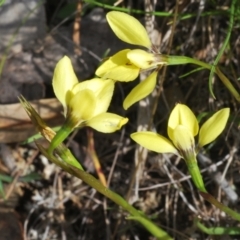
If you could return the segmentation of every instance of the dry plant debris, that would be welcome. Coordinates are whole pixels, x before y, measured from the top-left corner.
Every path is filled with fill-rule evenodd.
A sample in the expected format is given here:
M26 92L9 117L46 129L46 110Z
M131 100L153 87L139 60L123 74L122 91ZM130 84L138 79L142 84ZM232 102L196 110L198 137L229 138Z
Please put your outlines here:
M3 193L0 200L0 228L9 221L4 216L8 213L15 218L10 221L17 229L15 235L29 240L40 239L77 239L84 240L107 239L126 240L130 239L151 240L155 239L148 232L135 223L125 219L126 215L118 207L78 179L69 175L54 165L37 151L33 143L23 145L22 141L33 134L34 130L19 103L9 104L5 103L0 105L0 175L8 178L1 178ZM129 136L137 127L138 108L134 106L125 113L122 108L122 101L135 83L129 83L123 86L117 85L116 92L110 109L129 118L129 123L122 131L107 135L94 132L94 147L101 165L101 170L109 187L124 197L129 197L133 205L153 218L156 223L164 228L176 239L239 239L239 236L216 238L208 236L194 228L193 222L194 216L200 216L206 226L240 226L240 224L208 204L199 196L192 183L183 160L172 155L149 153L138 177L137 195L133 194L131 182L134 178L136 167L134 162L136 145L131 141ZM187 64L180 66L171 66L161 71L160 80L156 90L160 92L160 99L153 120L152 128L164 135L169 114L176 102L187 103L196 114L216 110L226 106L231 108L232 117L227 129L222 136L199 155L199 162L208 191L226 204L239 211L240 178L239 127L239 109L238 104L218 80L214 78L214 91L216 100L209 95L208 82L209 71L200 71L181 77L195 68ZM158 34L161 52L194 57L209 63L213 62L226 36L229 16L216 12L229 8L231 1L207 2L197 1L182 1L179 5L174 1L158 1L153 10L169 13L192 14L189 18L183 19L155 16L153 24ZM87 36L87 23L80 21L76 11L75 21L59 27L59 19L52 21L54 32L50 32L48 39L38 53L34 48L35 63L42 65L42 70L46 68L46 72L40 71L47 78L43 82L49 90L50 75L47 64L49 59L53 67L57 60L52 57L54 43L49 43L49 38L54 41L58 40L59 47L56 51L56 55L67 54L74 56L74 52L80 55L88 54L95 57L94 67L97 67L98 61L106 51L95 37L91 37L92 50L86 39L76 40L72 39L73 26L80 28L83 34L75 34L73 38ZM237 18L229 44L220 61L221 67L235 85L239 87L238 77L240 73L239 64L239 33L239 21ZM82 130L71 135L66 143L86 170L97 176L92 157L89 153L88 130ZM62 122L62 118L60 105L50 98L36 101L35 110L44 109L43 115L55 126ZM83 61L79 55L74 59L84 76L92 76L95 70L91 64L91 60ZM98 38L103 38L111 47L111 42L105 33L107 25L103 25L97 30L105 34L98 33ZM81 20L91 17L99 17L98 12L106 14L107 10L96 8ZM122 7L143 8L140 3L130 7L126 1L121 1L118 6ZM99 28L96 21L89 29ZM123 47L114 45L113 49L119 50ZM143 15L134 15L142 20ZM4 225L10 232L11 226ZM80 52L76 50L81 42ZM69 50L65 45L71 45ZM8 212L1 210L8 208Z

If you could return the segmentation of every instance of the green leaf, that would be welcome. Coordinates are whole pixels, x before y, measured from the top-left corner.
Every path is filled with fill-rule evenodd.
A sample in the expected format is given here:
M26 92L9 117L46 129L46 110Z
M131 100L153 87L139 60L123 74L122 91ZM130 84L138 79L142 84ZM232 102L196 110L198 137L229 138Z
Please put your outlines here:
M138 221L140 223L153 235L158 239L165 240L172 240L172 239L166 232L161 229L156 225L148 219L145 218L140 216L130 216L126 219Z
M213 227L209 228L205 227L198 219L194 221L196 222L195 223L198 228L205 233L209 235L239 235L240 233L240 228L238 227Z
M5 200L5 195L2 181L0 179L0 193Z
M22 176L18 179L22 182L30 182L36 180L40 180L42 179L42 175L35 172L29 174L28 175Z

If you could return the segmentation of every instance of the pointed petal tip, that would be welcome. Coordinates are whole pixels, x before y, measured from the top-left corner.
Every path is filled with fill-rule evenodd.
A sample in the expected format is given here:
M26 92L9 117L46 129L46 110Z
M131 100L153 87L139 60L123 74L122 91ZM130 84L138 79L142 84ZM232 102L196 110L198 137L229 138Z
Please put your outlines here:
M123 108L126 110L135 103L141 100L149 95L154 89L156 85L158 71L154 71L144 80L131 90L132 91L128 94L123 103Z
M226 126L230 113L230 108L224 108L218 111L204 123L200 129L199 134L199 146L202 147L208 144L216 139L223 131Z
M106 17L109 24L111 28L118 38L127 43L137 45L143 46L149 49L151 48L151 42L149 38L146 30L140 22L135 18L125 13L117 11L112 11L107 13Z
M178 154L178 152L177 150L171 142L166 138L161 135L158 134L153 132L143 131L145 132L137 132L133 133L130 135L132 139L140 145L148 149L149 150L160 153L169 153Z
M128 118L125 118L116 114L105 112L107 113L104 113L100 114L93 118L88 121L87 120L87 125L91 127L100 132L107 133L111 133L121 129L123 125L124 125L128 122Z
M63 56L58 62L54 70L53 78L52 83L54 92L59 101L61 102L64 108L64 109L66 113L66 108L71 96L70 92L72 89L74 85L78 83L78 80L73 69L73 67L70 58L66 56Z

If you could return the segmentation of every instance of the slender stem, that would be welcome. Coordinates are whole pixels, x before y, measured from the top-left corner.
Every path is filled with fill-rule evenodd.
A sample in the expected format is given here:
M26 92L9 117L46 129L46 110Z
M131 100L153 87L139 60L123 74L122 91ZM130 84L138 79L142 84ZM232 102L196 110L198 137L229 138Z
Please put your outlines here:
M230 83L228 78L223 74L219 68L220 67L216 67L215 69L215 73L216 73L223 83L228 89L238 102L240 102L240 96L238 92L232 84Z
M49 155L48 151L45 149L40 145L36 143L38 148L42 153L45 156L54 163L59 166L72 175L77 177L78 178L79 178L105 196L127 211L134 217L156 237L159 239L168 240L172 240L172 239L166 232L161 229L149 219L140 211L139 211L132 206L118 194L112 191L106 187L99 181L91 175L88 173L67 163L66 159L60 160L52 155Z
M62 159L67 163L81 170L84 170L80 163L79 162L73 155L69 149L63 144L61 144L56 148L56 152L60 157Z
M50 129L35 110L23 96L22 96L19 98L22 105L32 121L39 131L44 138L51 143L54 138L58 140L54 143L52 147L50 145L50 150L48 149L49 156L50 155L52 155L52 151L56 148L56 152L60 158L64 160L69 164L79 169L83 170L82 166L81 165L77 159L73 156L71 152L62 142L63 137L67 138L66 137L66 135L69 135L69 131L62 127L58 132L61 136L61 132L64 131L64 135L60 138L55 136L57 135L51 128Z
M166 64L169 65L174 65L189 64L189 63L197 65L202 67L211 71L213 69L211 64L206 63L199 60L184 56L178 56L164 55L160 55L163 61L168 63ZM240 101L240 96L238 92L229 80L221 71L218 66L214 68L214 73L216 73L222 82L230 92L235 98L239 103Z
M212 89L212 78L214 74L215 72L216 74L216 67L226 48L229 42L232 31L234 25L235 9L236 0L232 0L230 11L230 16L228 28L227 33L227 35L218 53L216 58L213 63L212 67L210 71L209 80L209 88L211 92L212 95L214 95Z
M197 164L196 158L194 157L190 158L192 159L185 159L186 165L187 163L188 170L196 187L200 190L200 195L206 200L222 211L226 213L236 220L240 221L240 214L231 209L224 205L216 199L210 194L207 191L204 184L201 173Z
M200 195L206 200L215 206L229 215L234 219L238 220L239 222L240 220L240 214L236 212L224 205L216 199L213 196L206 192L200 192Z
M101 3L100 1L90 0L84 0L85 3L91 4L107 9L129 13L140 14L148 14L156 16L174 17L174 14L168 12L152 11L143 11L136 9L131 9L123 7L119 7L113 6L109 4ZM229 11L230 12L227 8L227 10L214 10L202 12L201 15L203 17L207 16L222 15L229 15ZM188 13L180 14L178 12L178 19L181 20L185 20L196 17L198 15L196 14L186 14Z
M185 159L185 161L187 165L188 170L197 189L203 192L207 192L206 188L205 190L205 185L203 181L201 173L197 163L196 157L195 156L191 158L193 159Z
M238 227L214 227L208 228L206 227L196 218L194 221L195 224L200 230L209 235L239 235L240 233L240 228Z
M67 127L64 125L63 125L60 130L58 130L56 134L52 140L51 139L50 145L48 149L48 153L51 154L53 153L54 149L56 149L69 135L72 131L72 129Z

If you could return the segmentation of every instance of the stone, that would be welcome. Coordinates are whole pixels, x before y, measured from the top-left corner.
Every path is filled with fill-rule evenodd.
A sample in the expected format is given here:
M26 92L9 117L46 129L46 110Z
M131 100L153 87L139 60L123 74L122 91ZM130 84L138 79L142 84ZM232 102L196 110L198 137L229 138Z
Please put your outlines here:
M12 44L11 48L14 50L15 45L19 50L19 45L23 45L23 47L28 46L30 41L41 38L44 38L46 31L46 25L44 5L44 1L40 0L21 0L23 1L15 0L5 0L4 4L0 8L0 27L1 31L0 40L0 52L9 45L12 40L13 36L16 35Z

